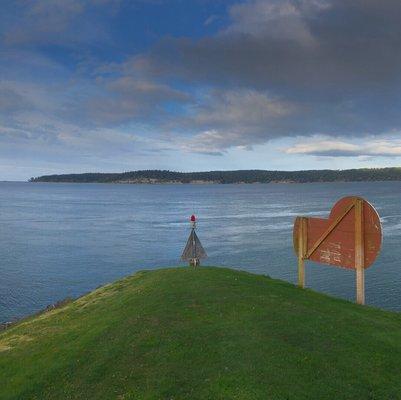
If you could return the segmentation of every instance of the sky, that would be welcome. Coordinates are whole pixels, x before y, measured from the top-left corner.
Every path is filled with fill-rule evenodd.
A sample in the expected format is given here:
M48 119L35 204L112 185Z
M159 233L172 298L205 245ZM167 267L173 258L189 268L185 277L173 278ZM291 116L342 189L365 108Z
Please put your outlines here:
M2 0L0 19L0 180L24 180L45 174L92 172L115 172L142 169L167 169L179 171L254 169L286 170L401 166L401 2L397 0L27 0Z

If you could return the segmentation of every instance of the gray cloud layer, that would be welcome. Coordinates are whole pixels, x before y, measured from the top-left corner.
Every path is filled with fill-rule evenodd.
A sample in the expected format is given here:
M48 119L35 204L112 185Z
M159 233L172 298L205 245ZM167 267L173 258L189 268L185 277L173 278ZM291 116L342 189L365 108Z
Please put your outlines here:
M191 120L195 129L217 130L216 150L239 142L250 145L277 137L315 134L364 136L368 134L381 134L400 129L401 123L401 87L400 83L401 57L401 2L393 0L378 1L360 0L261 1L257 0L231 7L231 24L217 35L196 41L188 39L165 39L146 56L132 60L131 70L144 69L154 79L177 78L190 84L219 86L220 90L210 92L208 104L201 104ZM271 106L265 99L273 98L276 105L280 104L288 111L272 115ZM208 135L208 147L213 147ZM221 136L228 138L222 144Z
M140 133L115 133L111 130L141 125L150 135L151 145L157 147L154 141L158 134L160 147L209 154L220 154L232 147L250 148L273 139L322 135L335 139L347 137L360 138L392 134L396 137L401 130L401 2L397 0L260 0L244 1L228 8L228 23L213 35L201 39L165 38L145 53L125 56L123 61L106 63L88 55L82 49L114 41L107 28L88 14L88 10L96 10L100 15L117 13L123 1L114 0L56 1L21 1L15 4L26 6L12 18L0 17L3 60L4 79L0 86L0 135L26 140L31 138L52 144L58 142L76 149L81 145L88 148L104 143L104 150L125 145L139 142ZM38 55L32 48L44 45L68 47L76 64L65 68ZM316 149L302 151L298 148L288 154L345 155L359 155L357 150L340 146L329 151ZM8 65L9 54L15 64L28 65L17 73L21 78L16 79ZM24 74L29 68L43 78L40 84L24 79ZM368 155L395 155L387 148L378 154L369 147ZM213 24L218 17L212 16L204 23ZM53 73L62 79L57 82L51 81Z
M392 85L399 76L401 61L401 2L394 0L374 1L370 0L294 1L284 0L280 1L256 0L231 8L233 21L229 27L216 36L194 41L187 39L167 39L155 49L149 58L155 72L175 74L201 81L255 86L266 89L289 90L294 93L307 91L318 97L325 97L323 90L329 90L342 96L344 88L351 92L349 85L354 89L366 90L366 85L373 87Z

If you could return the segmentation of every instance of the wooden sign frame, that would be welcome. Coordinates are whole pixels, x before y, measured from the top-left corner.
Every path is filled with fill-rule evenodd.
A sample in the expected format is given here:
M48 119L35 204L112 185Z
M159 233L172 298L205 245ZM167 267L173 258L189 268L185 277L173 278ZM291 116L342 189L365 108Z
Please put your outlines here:
M308 249L308 230L315 218L297 217L294 227L294 246L296 250L298 259L298 284L301 288L305 288L305 261L310 259L329 236L333 232L334 233L346 216L350 214L351 210L354 210L354 224L353 228L354 238L353 242L355 247L352 249L354 256L354 261L352 266L345 266L356 270L356 300L358 304L365 304L365 275L364 270L372 263L379 253L381 245L381 226L379 217L376 210L367 201L360 197L347 197L340 200L333 208L338 204L347 203L340 211L333 220L327 220L328 225ZM370 254L365 254L365 231L364 210L369 216L369 224L374 226L378 232L370 232L371 238L373 234L373 245L369 243ZM336 259L336 263L325 262L330 265L342 266ZM315 219L321 224L322 220ZM367 258L369 262L366 263Z

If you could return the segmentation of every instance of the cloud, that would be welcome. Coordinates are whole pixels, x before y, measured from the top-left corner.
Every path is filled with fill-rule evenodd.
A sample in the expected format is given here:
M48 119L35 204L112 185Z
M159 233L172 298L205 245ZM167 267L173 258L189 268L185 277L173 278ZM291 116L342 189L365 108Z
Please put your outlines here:
M145 123L155 123L160 119L169 117L165 107L185 102L190 101L190 96L184 92L173 88L168 85L130 76L123 76L116 78L101 78L97 80L97 91L101 94L96 94L88 98L82 106L87 118L98 124L115 125L119 125L133 121Z
M130 18L119 13L130 9L120 0L19 0L5 6L6 11L0 15L0 72L3 78L0 84L1 144L28 146L30 140L36 151L42 146L65 148L66 152L107 154L130 151L134 154L154 149L158 151L223 155L233 148L245 149L279 139L304 141L287 149L286 154L333 156L398 157L399 145L397 141L401 131L401 79L401 2L394 0L256 0L227 2L227 15L216 14L218 8L211 8L208 19L199 21L205 36L190 31L187 36L152 38L150 47L136 49L123 34L132 30L119 31L119 16L124 21ZM145 1L159 7L160 1ZM212 34L210 24L219 31ZM366 139L372 144L359 144ZM312 144L310 138L319 140Z
M392 0L379 1L317 0L291 1L258 0L239 3L229 9L230 23L217 34L196 40L185 38L166 38L146 54L134 57L123 65L126 71L141 69L150 79L179 81L194 88L213 87L226 92L237 91L243 108L252 112L254 97L241 97L241 91L259 93L262 97L265 93L285 104L291 104L292 109L303 111L284 114L272 119L270 113L258 123L247 115L239 116L233 102L225 107L223 99L216 105L216 96L209 96L209 104L202 104L193 120L199 130L194 136L206 131L215 131L227 136L226 144L230 147L230 138L235 137L235 142L244 142L250 145L280 137L323 135L363 137L369 135L381 135L401 128L401 83L399 76L401 65L401 2ZM231 124L231 129L220 129Z
M310 143L300 143L288 148L283 151L288 154L294 154L311 155L329 157L381 157L401 157L401 140L373 140L366 143L362 143L358 144L341 141L323 140L318 140Z
M0 37L5 45L10 47L32 45L61 45L72 47L84 43L95 43L106 39L107 35L104 28L98 24L99 13L103 11L110 15L115 14L121 0L16 0L13 6L9 6L7 10L0 19L3 29L0 28Z
M315 1L291 1L258 0L238 4L230 8L231 23L217 35L198 40L182 39L167 39L154 49L149 58L156 72L173 73L172 69L176 67L177 75L202 81L239 84L281 89L316 91L315 96L322 96L321 89L326 88L337 92L349 84L356 86L369 84L373 86L391 82L397 77L401 61L399 55L401 26L400 22L401 3L393 0L375 1L356 0L351 2L347 0Z
M110 78L91 81L77 79L55 84L51 81L38 83L7 80L0 82L0 157L13 159L12 154L17 154L21 157L28 158L32 156L58 160L75 160L80 157L93 160L111 160L114 156L124 161L131 157L148 156L150 151L169 151L171 143L159 137L151 121L163 117L163 107L176 102L184 101L188 96L165 85L139 80L132 80L128 77Z
M30 102L26 98L23 94L18 93L13 87L9 87L5 82L0 82L0 114L4 117L9 116L27 108L31 106Z
M252 144L264 143L268 134L270 138L280 137L287 128L286 120L301 111L296 105L272 96L267 93L254 90L239 88L241 89L214 89L206 91L197 97L197 102L190 107L186 115L171 120L170 125L192 135L184 140L184 148L188 151L211 154L220 154L231 147L248 147Z
M147 154L151 148L155 151L162 148L168 148L168 143L164 143L156 138L144 137L141 131L136 132L135 128L123 130L96 127L83 129L79 125L61 121L62 120L48 118L46 124L30 115L21 119L15 127L0 125L0 157L8 157L16 150L20 154L29 156L33 153L46 159L57 157L70 158L84 157L94 159L110 159L117 157L125 158Z
M312 32L305 19L328 7L327 1L299 1L295 2L290 0L272 0L270 1L260 0L242 3L234 5L230 8L231 23L223 33L228 34L244 34L263 38L268 36L280 40L292 40L301 44L311 45L315 43Z

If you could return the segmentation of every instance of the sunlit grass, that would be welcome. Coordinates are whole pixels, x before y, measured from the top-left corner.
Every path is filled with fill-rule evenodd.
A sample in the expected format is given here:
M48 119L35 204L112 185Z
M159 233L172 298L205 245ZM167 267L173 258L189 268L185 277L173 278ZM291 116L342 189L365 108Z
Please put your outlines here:
M142 272L102 288L63 307L26 320L0 334L0 399L261 399L401 399L401 315L349 303L261 276L226 269L201 267L197 269L181 268Z

